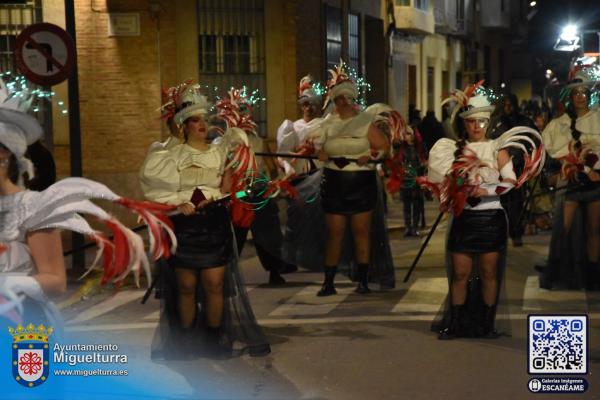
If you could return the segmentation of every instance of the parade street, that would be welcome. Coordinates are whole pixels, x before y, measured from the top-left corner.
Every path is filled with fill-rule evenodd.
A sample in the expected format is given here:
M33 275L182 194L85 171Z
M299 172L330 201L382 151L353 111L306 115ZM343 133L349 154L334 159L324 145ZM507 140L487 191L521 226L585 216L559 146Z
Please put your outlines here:
M600 384L600 378L595 371L600 360L600 293L580 291L548 291L539 288L534 265L545 262L550 236L548 232L524 237L524 246L516 248L509 244L506 286L511 314L498 314L500 324L510 319L512 336L490 339L440 341L430 329L431 321L438 312L448 290L446 274L443 266L446 219L442 221L409 282L402 281L423 239L403 238L401 219L401 203L393 201L388 219L396 270L397 286L394 290L363 295L353 294L355 285L343 276L337 280L338 295L322 298L316 296L323 274L302 272L285 275L286 284L278 287L266 286L267 274L261 268L252 246L246 246L242 264L248 290L254 311L272 346L272 355L262 358L243 357L227 360L198 359L187 361L150 361L150 347L159 317L159 301L152 297L145 305L139 304L145 289L123 288L115 294L111 289L89 292L82 300L79 292L73 292L61 304L69 333L85 332L101 343L117 337L133 359L143 360L149 371L182 389L172 397L205 398L207 392L222 393L221 398L231 398L231 393L243 393L245 398L268 399L453 399L464 398L495 399L523 399L535 396L527 390L527 315L532 314L587 314L589 318L588 337L590 373L586 378L592 388ZM437 215L437 205L430 202L427 206L427 218L429 226ZM598 392L593 390L576 398L598 398Z

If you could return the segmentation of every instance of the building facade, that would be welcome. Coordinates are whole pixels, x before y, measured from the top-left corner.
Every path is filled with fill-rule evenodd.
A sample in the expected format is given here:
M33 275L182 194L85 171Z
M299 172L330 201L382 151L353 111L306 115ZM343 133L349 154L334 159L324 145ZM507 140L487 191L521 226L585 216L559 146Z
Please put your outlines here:
M453 89L484 78L492 88L515 83L516 74L512 69L515 64L527 65L527 59L509 52L525 33L515 28L522 19L524 0L163 0L74 0L77 48L83 172L84 176L99 180L128 196L141 197L137 175L149 145L154 141L164 139L168 133L157 112L161 102L161 89L191 79L224 92L231 86L248 85L267 99L255 111L261 133L273 143L277 128L283 119L298 119L297 84L300 78L309 73L323 83L327 78L327 71L342 58L372 85L367 97L368 103L388 102L406 116L410 103L423 112L431 109L441 118L440 101ZM17 22L15 15L23 12L0 5L1 56L10 61L12 38L28 24L44 21L65 27L64 0L29 0L25 7L32 12ZM53 149L60 175L69 175L69 119L51 107L44 118L47 131L47 142ZM52 88L59 100L68 101L67 85L63 83ZM519 85L526 89L527 80L523 79ZM12 65L3 63L1 68L8 69Z

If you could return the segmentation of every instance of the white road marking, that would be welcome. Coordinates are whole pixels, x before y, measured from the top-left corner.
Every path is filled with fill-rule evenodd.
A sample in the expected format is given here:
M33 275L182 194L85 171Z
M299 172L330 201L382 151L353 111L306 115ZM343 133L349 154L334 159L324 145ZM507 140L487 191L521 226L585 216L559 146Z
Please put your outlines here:
M533 275L527 277L523 295L523 311L540 311L542 310L554 312L559 312L565 303L572 309L573 303L580 304L585 308L586 302L586 293L583 291L574 291L548 290L539 288L539 279L537 275Z
M410 286L407 292L394 307L391 312L394 313L417 312L435 312L439 310L448 292L448 278L419 278Z
M337 295L322 297L317 297L318 286L311 286L306 287L294 295L288 300L270 313L269 316L283 316L306 315L323 315L327 314L336 308L339 304L343 302L354 289L353 287L336 287Z
M142 298L145 292L144 290L124 290L118 292L114 295L98 304L91 307L67 322L68 325L74 324L90 320L91 319L96 318L114 309L132 301Z

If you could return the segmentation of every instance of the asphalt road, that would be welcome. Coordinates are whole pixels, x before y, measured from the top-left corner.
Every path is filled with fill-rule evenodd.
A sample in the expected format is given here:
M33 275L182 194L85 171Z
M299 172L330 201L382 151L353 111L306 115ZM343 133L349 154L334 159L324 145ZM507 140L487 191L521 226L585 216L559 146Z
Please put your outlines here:
M393 204L390 213L392 245L396 268L397 288L390 291L375 291L368 296L352 294L353 284L341 277L338 281L338 295L325 298L315 297L322 278L320 274L302 272L286 275L288 283L279 287L266 286L267 275L261 268L251 246L244 250L242 265L253 308L272 345L272 354L264 358L245 357L221 361L204 359L155 363L150 360L149 348L158 320L159 301L152 299L145 305L140 304L144 289L126 288L116 293L109 290L90 290L83 300L76 293L62 303L68 331L73 335L85 335L100 343L117 340L136 360L144 365L144 374L177 383L178 391L168 396L174 398L325 399L457 399L600 398L600 292L568 291L548 291L539 289L533 265L544 262L550 235L526 236L523 248L509 248L506 287L509 311L498 316L503 323L510 323L511 336L494 339L440 341L430 330L431 321L438 312L447 291L447 282L443 266L445 222L440 225L411 280L405 284L402 280L422 240L402 238L399 204ZM527 335L527 315L544 313L561 314L585 314L589 316L588 336L589 390L584 395L541 395L528 392ZM436 216L435 205L428 204L428 219L430 223Z

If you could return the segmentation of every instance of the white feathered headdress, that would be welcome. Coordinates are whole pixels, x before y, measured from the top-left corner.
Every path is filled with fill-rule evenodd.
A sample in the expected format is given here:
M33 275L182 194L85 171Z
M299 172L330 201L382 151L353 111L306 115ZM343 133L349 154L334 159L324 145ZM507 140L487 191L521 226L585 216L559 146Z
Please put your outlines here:
M43 132L42 127L36 119L26 113L30 106L34 96L28 91L22 91L15 95L10 93L4 81L0 78L0 143L6 147L10 152L14 154L18 161L20 174L27 172L30 179L34 176L33 166L30 160L24 157L27 150L27 146L41 139Z
M326 100L323 109L326 109L330 101L340 96L346 96L354 100L359 97L359 91L355 82L351 80L346 70L346 65L341 59L339 63L334 69L327 70L332 77L327 82L328 91Z

